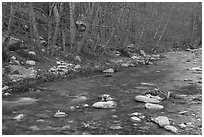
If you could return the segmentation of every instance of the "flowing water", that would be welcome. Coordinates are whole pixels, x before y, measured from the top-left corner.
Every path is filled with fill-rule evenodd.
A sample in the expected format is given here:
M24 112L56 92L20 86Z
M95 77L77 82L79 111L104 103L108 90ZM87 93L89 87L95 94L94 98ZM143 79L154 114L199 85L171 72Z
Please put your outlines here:
M71 80L66 80L44 83L37 86L50 89L49 91L36 91L24 93L20 93L12 96L4 98L3 106L2 127L3 134L73 134L122 134L129 135L133 134L135 135L144 134L153 135L166 134L176 134L168 131L149 120L151 117L162 116L166 116L170 119L170 123L179 129L178 134L201 134L201 129L197 125L188 129L180 129L178 126L179 123L184 122L188 123L194 121L196 122L196 118L201 118L201 104L197 105L193 105L184 99L175 99L171 98L160 103L164 106L164 109L158 111L145 109L144 103L137 102L133 99L137 95L139 95L148 90L153 90L157 88L164 90L179 92L179 88L174 85L168 83L171 78L170 75L174 70L170 65L161 63L162 67L157 65L149 66L144 66L124 69L122 72L113 73L112 77L107 77L103 75L99 75L91 77L80 78ZM90 106L94 103L97 102L102 94L108 94L115 98L118 107L111 109L97 109ZM130 120L129 114L134 112L138 112L143 114L146 117L140 121L134 122ZM16 103L15 101L23 97L28 97L36 99L31 103L24 104L24 105ZM194 95L196 95L202 91L194 85L190 88L186 86L180 87L187 90L194 90ZM59 117L53 117L58 110L67 114L66 116L58 118ZM178 112L187 109L190 115L179 115ZM143 82L156 84L154 86L145 86L140 84ZM23 118L19 120L12 119L19 114L23 114ZM192 116L191 114L195 113L198 109L196 116ZM88 103L88 106L83 106ZM116 128L110 128L116 126Z

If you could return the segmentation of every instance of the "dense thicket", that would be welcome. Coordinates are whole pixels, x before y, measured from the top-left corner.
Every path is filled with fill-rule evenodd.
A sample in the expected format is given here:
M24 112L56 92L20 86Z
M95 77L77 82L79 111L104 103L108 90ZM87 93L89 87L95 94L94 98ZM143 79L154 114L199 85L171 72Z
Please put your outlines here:
M142 49L148 52L165 49L177 42L187 43L193 47L197 46L202 41L202 4L197 2L187 3L182 2L180 3L141 3L136 2L132 3L95 3L91 2L81 3L83 2L75 3L54 3L50 2L26 3L22 2L10 3L2 3L2 22L3 38L10 37L16 37L24 41L32 49L36 50L39 55L42 55L41 50L47 54L55 55L58 52L80 54L83 49L91 53L96 53L99 51L103 52L110 49L124 48L133 43L135 49ZM3 46L6 47L9 43L4 43Z

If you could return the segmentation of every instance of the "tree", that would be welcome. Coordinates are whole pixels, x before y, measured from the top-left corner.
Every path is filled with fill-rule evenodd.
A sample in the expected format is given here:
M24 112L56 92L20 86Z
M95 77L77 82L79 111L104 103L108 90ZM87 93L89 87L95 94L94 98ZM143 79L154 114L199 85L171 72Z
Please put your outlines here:
M71 2L69 3L70 5L70 38L71 44L74 44L75 42L76 36L76 32L75 21L74 17L75 3Z
M49 9L48 22L48 32L47 36L48 34L47 42L48 40L47 52L47 54L49 50L48 50L51 46L52 42L51 37L52 37L51 33L52 35L52 18L51 17L54 5L56 4L53 3L49 3Z
M3 41L2 47L2 51L3 59L6 61L8 61L9 56L8 53L9 52L8 49L9 42L11 34L11 30L14 14L15 16L15 9L13 3L10 3L10 14L8 26L7 31L5 37Z
M60 21L60 15L57 8L57 4L55 2L55 5L53 9L54 13L55 21L56 22L54 34L53 39L51 46L51 56L55 55L54 54L54 50L56 43L56 41L58 36Z
M42 59L42 53L40 47L39 48L40 44L38 32L37 26L36 22L35 15L33 8L32 1L30 4L30 17L32 21L32 24L34 36L35 42L34 43L34 47L37 52Z
M89 11L89 15L87 23L87 26L82 38L78 45L77 52L76 50L76 55L80 54L82 48L87 38L89 33L90 33L92 22L92 21L94 14L94 10L96 9L97 5L97 3L92 3L92 5Z

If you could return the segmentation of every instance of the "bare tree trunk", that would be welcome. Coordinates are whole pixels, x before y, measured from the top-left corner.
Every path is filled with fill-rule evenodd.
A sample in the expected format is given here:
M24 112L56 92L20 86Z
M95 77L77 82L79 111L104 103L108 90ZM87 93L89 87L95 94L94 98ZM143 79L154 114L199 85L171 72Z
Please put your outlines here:
M65 46L66 42L66 34L64 30L62 30L62 40L63 50L65 53L65 49L66 45Z
M191 46L193 44L193 40L194 34L196 27L196 22L197 14L195 9L195 12L193 24L191 36L191 40L190 38L191 42Z
M75 43L76 35L76 30L74 17L75 3L71 2L69 3L70 7L70 36L71 44L74 44Z
M33 8L32 2L30 2L30 17L32 20L32 26L33 28L35 41L34 46L35 49L40 56L41 58L42 56L41 51L39 45L40 45L38 31L36 23L35 14Z
M141 46L141 43L145 29L147 21L146 17L144 23L144 24L142 29L139 41L139 46Z
M55 30L52 43L51 46L51 56L55 55L54 54L54 50L56 43L58 35L59 29L60 17L57 7L56 3L54 7L53 11L54 9L54 14L56 23Z
M62 46L64 53L65 51L66 37L66 32L65 34L66 29L65 31L66 27L65 29L64 25L61 26L62 42ZM60 13L62 17L63 11L63 2L61 2L60 5Z
M10 13L9 22L6 34L5 36L6 36L4 40L2 41L7 43L4 44L4 48L7 49L7 45L8 45L11 33L11 29L14 15L15 14L15 10L13 4L14 3L11 3L10 8Z
M49 15L48 19L49 17L48 26L48 42L46 52L47 50L47 55L49 53L49 49L51 45L51 36L52 24L51 17L52 11L54 4L55 3L51 4L53 3L49 3Z
M15 14L15 10L13 4L14 3L11 3L10 8L10 13L9 22L7 30L5 37L5 39L3 39L3 42L6 42L4 44L4 48L7 49L7 45L8 45L11 33L11 29L14 15Z
M8 49L8 46L10 38L11 33L11 29L14 15L15 15L15 10L13 4L14 3L11 3L10 8L10 15L9 22L7 30L5 37L2 42L2 54L4 59L8 61L9 59L8 51L9 53Z
M154 25L153 20L154 22L153 18L154 14L157 14L157 8L156 10L157 6L157 3L151 3L155 5L152 5L153 9L152 8L152 12L149 22L151 25L149 26L153 28L154 27L153 23ZM153 7L153 6L154 6L155 7Z
M97 3L92 3L92 6L89 12L89 16L88 21L90 22L87 23L87 27L79 44L78 45L77 52L76 50L76 55L80 54L82 48L87 38L91 28L93 16L94 16L94 10L97 5L95 4Z
M31 49L34 48L34 40L33 31L32 27L29 29L30 36L31 46L30 47ZM32 26L32 19L31 16L29 20L30 22L30 26Z
M169 23L170 17L168 17L167 22L163 29L162 33L159 38L157 42L158 43L159 43L163 36L166 30Z
M112 32L110 36L105 45L108 45L113 36L113 35L115 31L118 26L116 28L115 26L112 30ZM119 25L121 18L123 14L124 10L125 9L121 8L120 13L120 14L117 21L117 25Z
M9 22L6 35L8 37L10 37L12 24L14 15L15 15L15 10L13 4L14 3L11 3L10 8L10 15Z
M163 15L164 16L162 16L160 21L159 26L158 26L154 36L154 40L155 39L158 33L159 29L160 28L164 17L166 13L165 11Z

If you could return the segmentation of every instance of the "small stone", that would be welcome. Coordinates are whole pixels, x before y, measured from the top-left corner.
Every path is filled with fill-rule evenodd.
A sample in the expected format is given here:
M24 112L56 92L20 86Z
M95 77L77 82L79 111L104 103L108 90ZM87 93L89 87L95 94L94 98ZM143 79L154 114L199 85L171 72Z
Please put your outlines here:
M146 55L144 51L142 50L140 50L141 55L145 57L146 57Z
M187 125L184 123L180 123L182 124L179 124L180 129L181 128L185 128Z
M192 81L194 80L188 79L184 79L184 81Z
M167 125L170 125L169 119L167 117L163 116L159 116L155 118L154 121L155 123L159 124L160 127L163 127Z
M20 121L24 118L24 114L20 114L18 115L11 119L15 120Z
M108 101L106 102L97 102L92 105L94 108L115 108L117 105L115 101Z
M76 56L75 59L76 60L80 62L82 62L81 58L78 56Z
M101 94L101 100L104 101L113 101L114 99L114 98L107 94L103 94L102 96Z
M141 119L135 116L132 116L131 119L132 122L137 122L141 121Z
M73 106L70 107L71 110L75 110L75 107Z
M191 68L190 70L195 71L202 71L202 68L198 67L193 67L195 68Z
M160 110L164 108L163 106L158 104L146 103L145 106L146 109L153 110Z
M105 73L114 73L114 70L111 68L108 69L103 71Z
M140 102L151 103L159 103L160 101L154 98L146 97L148 96L139 95L135 97L135 100Z
M112 115L113 118L118 118L118 116L116 115Z
M53 116L58 118L67 116L68 115L64 112L62 112L58 110L55 114L55 115Z
M144 119L146 117L143 115L137 116L141 119Z
M161 101L165 99L163 98L162 98L159 96L154 96L150 94L146 94L148 95L144 95L150 98L153 98ZM159 90L154 90L157 91Z
M13 60L13 63L17 65L20 65L20 62L17 60Z
M76 65L74 68L75 69L80 69L82 67L80 65Z
M128 63L122 63L121 67L122 66L125 67L129 67L131 65Z
M10 96L11 94L7 92L2 94L5 96Z
M16 60L16 57L14 56L12 56L11 59Z
M135 55L130 58L135 59L140 59L142 58Z
M35 65L35 61L31 60L27 60L26 63L26 64L34 66Z
M156 85L151 83L141 82L141 85L150 86L156 86Z
M186 114L188 111L180 111L179 114L182 115Z
M189 49L184 50L187 51L191 51L191 49L187 48Z
M33 51L29 51L28 54L32 55L36 55L37 54Z
M115 130L123 129L121 128L124 128L119 125L113 125L109 128Z
M90 106L88 104L84 104L85 109L86 108Z
M130 116L137 116L141 113L137 112L133 112L135 113L131 113Z
M36 122L45 122L45 120L43 119L40 119L36 120Z
M4 86L2 89L2 91L4 91L10 88L8 87L10 86Z
M165 128L165 129L174 133L177 133L178 131L179 130L175 127L170 125L167 125L163 127Z
M147 65L153 65L153 62L148 61Z

